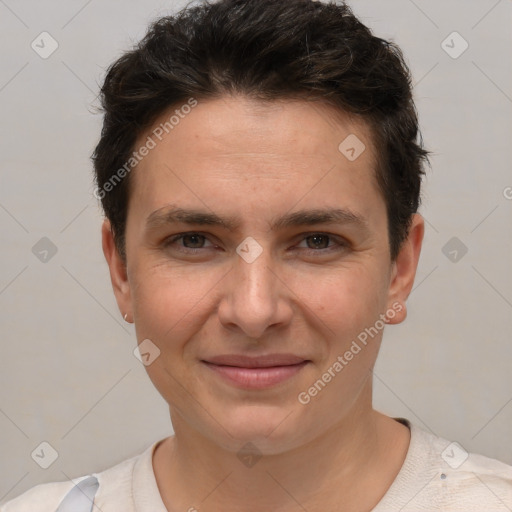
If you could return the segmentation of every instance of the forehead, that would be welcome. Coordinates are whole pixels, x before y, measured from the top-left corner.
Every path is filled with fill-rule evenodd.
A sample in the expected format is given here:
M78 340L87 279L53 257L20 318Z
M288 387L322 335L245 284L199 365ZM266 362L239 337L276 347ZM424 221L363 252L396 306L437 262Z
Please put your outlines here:
M322 103L293 100L266 102L252 100L245 97L225 97L218 99L199 102L194 108L181 111L179 105L171 107L157 119L151 128L140 136L138 146L151 137L156 145L134 170L130 178L133 198L143 208L145 216L180 197L185 198L189 206L195 195L197 205L207 205L211 199L217 205L229 198L248 206L251 198L260 201L265 194L269 202L280 199L290 207L302 198L318 202L330 195L333 203L341 198L335 195L342 191L347 199L350 195L352 204L368 202L368 195L380 196L375 179L375 155L369 127L359 119L345 115Z
M148 136L154 137L155 130L162 132L163 141L158 140L159 145L169 144L177 146L184 141L194 144L196 150L203 152L223 152L235 154L237 150L257 155L266 151L300 157L337 159L339 155L339 144L349 135L355 136L365 143L367 149L366 156L369 161L373 155L373 142L369 126L361 119L352 114L344 113L322 102L296 99L287 99L263 102L243 96L225 96L220 98L201 101L192 109L188 109L188 114L177 115L186 104L173 106L163 112L150 129L142 134L140 142Z

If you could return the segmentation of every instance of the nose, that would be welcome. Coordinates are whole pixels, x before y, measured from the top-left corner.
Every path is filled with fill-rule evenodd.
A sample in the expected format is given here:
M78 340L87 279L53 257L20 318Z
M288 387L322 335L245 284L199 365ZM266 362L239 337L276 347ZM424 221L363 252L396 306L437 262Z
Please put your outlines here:
M223 293L218 310L219 320L225 328L238 331L246 337L260 340L270 328L277 329L288 325L292 317L293 311L291 298L293 294L287 284L279 265L274 261L270 249L259 246L261 253L254 259L244 257L243 249L235 255L232 269L225 278Z

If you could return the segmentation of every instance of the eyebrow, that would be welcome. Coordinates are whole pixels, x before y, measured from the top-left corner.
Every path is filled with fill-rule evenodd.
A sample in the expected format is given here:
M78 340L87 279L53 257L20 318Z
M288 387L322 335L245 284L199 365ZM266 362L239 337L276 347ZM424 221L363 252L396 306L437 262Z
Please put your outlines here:
M324 209L306 209L286 214L271 221L269 229L274 231L290 227L323 224L330 224L352 225L364 231L369 233L369 225L367 219L351 210L340 208L328 208ZM219 226L235 232L241 225L241 219L237 216L221 217L214 213L195 209L185 209L171 205L167 205L151 213L148 217L146 223L146 230L150 231L169 224L180 223L195 225Z

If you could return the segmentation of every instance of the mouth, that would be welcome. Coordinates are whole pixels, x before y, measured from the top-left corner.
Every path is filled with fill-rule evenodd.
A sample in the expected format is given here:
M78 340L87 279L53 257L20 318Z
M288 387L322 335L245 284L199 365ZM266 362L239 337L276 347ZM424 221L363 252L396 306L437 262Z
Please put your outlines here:
M203 364L226 382L237 387L245 389L263 389L271 387L288 380L302 370L311 361L291 354L271 354L266 356L252 357L241 355L228 355L212 357L207 360L201 360Z

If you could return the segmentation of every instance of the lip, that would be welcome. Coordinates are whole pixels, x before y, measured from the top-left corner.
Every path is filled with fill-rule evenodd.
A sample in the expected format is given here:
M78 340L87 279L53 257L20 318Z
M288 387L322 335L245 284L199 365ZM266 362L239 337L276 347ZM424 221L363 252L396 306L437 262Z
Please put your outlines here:
M212 357L208 361L202 360L204 364L227 382L243 389L263 389L274 386L289 379L303 369L310 361L290 354L272 354L267 356L253 357L238 355L228 355Z
M295 365L306 361L306 359L289 353L278 354L277 353L258 356L252 356L233 354L227 354L209 357L209 358L202 361L217 365L230 366L248 368L265 368L279 366Z

